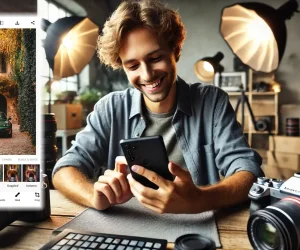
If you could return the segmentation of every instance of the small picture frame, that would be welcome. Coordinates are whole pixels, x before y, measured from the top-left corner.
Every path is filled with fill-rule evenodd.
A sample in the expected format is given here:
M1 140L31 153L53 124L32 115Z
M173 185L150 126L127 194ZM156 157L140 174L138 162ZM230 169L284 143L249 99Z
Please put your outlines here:
M221 75L222 83L220 83L220 73L216 73L215 75L214 82L215 86L222 88L224 91L233 92L237 91L241 91L242 89L246 91L247 90L246 73L247 72L222 72Z

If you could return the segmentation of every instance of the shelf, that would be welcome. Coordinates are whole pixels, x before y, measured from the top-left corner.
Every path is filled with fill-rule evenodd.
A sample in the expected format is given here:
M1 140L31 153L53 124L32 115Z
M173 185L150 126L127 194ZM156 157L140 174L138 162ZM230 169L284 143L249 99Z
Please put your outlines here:
M269 132L267 131L254 131L256 130L250 132L253 134L269 134ZM273 134L273 135L277 133L277 131L273 130L272 129L271 134ZM244 133L250 133L248 132L250 131L246 132Z
M275 95L279 92L275 92L271 91L272 92L252 92L252 95L263 95L261 96L265 95L268 95L273 96L271 95Z
M272 92L273 91L269 92L252 92L252 95L261 96L268 96L266 95L272 96L277 94L277 92ZM241 94L241 92L227 92L229 96L240 96ZM245 92L245 95L249 95L249 92Z
M227 92L229 96L240 96L241 94L241 92ZM245 95L249 95L249 92L245 92Z

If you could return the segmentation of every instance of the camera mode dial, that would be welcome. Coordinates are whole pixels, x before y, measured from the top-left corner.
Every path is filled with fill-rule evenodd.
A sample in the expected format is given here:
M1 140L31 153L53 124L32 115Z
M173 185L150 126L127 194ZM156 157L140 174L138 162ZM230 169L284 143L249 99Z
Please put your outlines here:
M261 187L257 186L251 191L256 194L260 194L263 193L264 189Z
M283 183L283 181L281 180L272 180L272 183L273 187L279 189L280 187Z
M266 177L258 177L257 179L257 183L261 185L264 185L264 183L269 182L270 179Z

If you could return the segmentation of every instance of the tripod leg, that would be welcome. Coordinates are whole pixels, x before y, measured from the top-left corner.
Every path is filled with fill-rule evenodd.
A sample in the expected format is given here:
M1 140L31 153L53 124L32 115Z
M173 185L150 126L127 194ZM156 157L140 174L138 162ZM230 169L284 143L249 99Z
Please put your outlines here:
M250 113L251 121L255 130L257 130L256 122L254 116L253 112L249 103L249 101L247 97L245 95L244 98L244 102L246 103L249 113Z
M241 102L241 95L238 99L235 109L235 112L237 116L238 109Z
M242 119L241 123L243 131L244 131L244 126L245 122L244 119L245 121L244 113L245 115L244 109L245 111L245 95L243 91L242 93L242 97L241 95L242 101L242 111L241 109L242 115Z

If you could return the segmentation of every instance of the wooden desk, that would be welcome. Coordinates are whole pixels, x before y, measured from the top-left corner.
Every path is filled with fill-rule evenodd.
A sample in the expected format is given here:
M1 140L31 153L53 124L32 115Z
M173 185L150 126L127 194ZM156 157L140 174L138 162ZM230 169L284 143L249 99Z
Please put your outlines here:
M51 207L52 213L51 218L43 222L37 223L29 223L16 221L11 225L0 231L0 248L3 249L25 250L32 249L39 249L53 237L52 232L53 229L60 226L69 221L85 209L85 208L68 200L55 190L50 190L51 200ZM248 219L248 211L246 208L234 212L224 211L220 214L217 215L217 221L222 245L224 250L230 250L237 249L241 250L252 249L247 236L246 227ZM173 243L168 243L168 249L173 249Z

